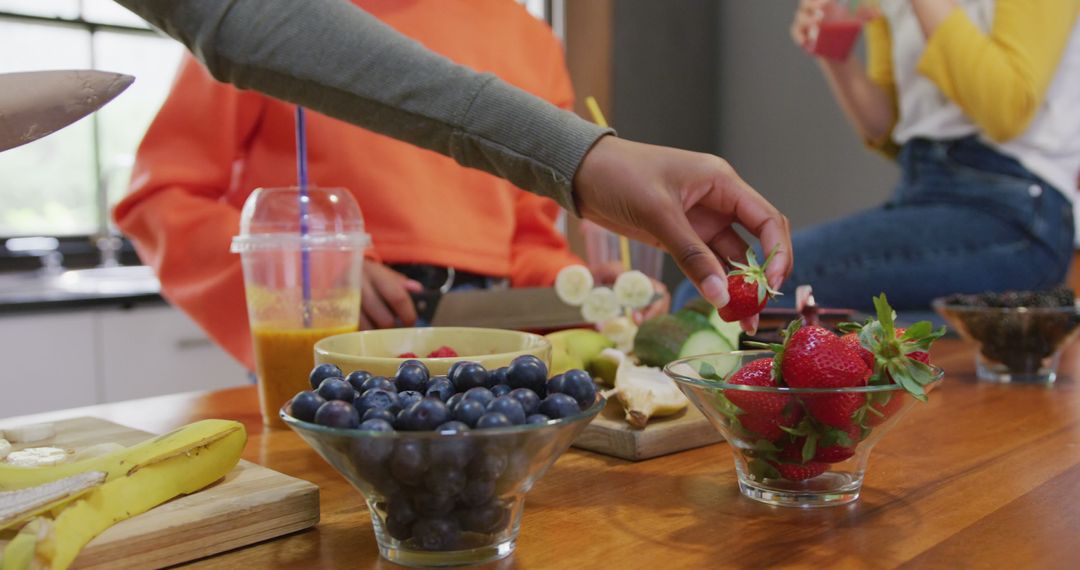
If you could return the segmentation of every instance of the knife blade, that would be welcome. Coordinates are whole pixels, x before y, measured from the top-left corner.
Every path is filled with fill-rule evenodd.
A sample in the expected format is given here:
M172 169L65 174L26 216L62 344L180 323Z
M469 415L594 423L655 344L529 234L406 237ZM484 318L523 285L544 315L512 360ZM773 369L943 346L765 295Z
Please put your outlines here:
M6 73L0 75L0 151L16 147L43 137L72 123L97 110L127 88L135 80L132 76L110 72L91 70L61 70Z
M466 326L536 331L544 331L583 325L584 321L579 308L570 306L560 301L552 288L511 288L505 289L471 290L450 291L440 297L430 324L434 326Z

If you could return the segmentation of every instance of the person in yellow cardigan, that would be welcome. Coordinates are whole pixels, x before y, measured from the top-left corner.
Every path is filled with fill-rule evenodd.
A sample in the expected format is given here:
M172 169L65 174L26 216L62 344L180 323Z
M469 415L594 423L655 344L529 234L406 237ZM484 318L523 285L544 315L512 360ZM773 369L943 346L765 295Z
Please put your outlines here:
M875 18L866 23L867 61L864 65L854 54L841 61L818 57L818 64L850 122L867 144L896 159L903 174L890 200L881 206L793 234L793 251L797 261L787 287L809 282L819 303L847 307L884 290L895 309L926 309L934 297L952 293L997 290L1039 290L1063 283L1074 249L1073 203L1080 166L1080 0L880 0ZM821 22L829 0L802 0L790 31L795 43L805 48Z

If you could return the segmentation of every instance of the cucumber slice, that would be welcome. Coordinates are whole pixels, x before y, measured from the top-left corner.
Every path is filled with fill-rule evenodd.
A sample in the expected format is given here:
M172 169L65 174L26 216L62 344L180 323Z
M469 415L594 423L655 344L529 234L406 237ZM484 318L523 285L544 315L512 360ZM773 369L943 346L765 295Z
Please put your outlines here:
M735 349L730 341L715 330L705 329L693 333L686 340L679 353L679 358L683 358L721 352L727 352Z
M727 340L732 347L731 350L738 350L740 346L740 337L742 333L742 329L740 323L736 322L726 322L721 319L717 311L713 310L709 318L710 325L722 336Z

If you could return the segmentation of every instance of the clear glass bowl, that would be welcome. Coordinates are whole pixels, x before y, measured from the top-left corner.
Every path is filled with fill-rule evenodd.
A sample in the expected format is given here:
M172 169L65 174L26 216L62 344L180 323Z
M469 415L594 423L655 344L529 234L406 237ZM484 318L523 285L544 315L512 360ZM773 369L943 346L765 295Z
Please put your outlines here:
M479 429L452 435L428 431L376 432L331 428L295 419L288 414L288 403L280 412L281 418L365 497L382 557L402 565L426 567L472 565L503 558L513 552L523 511L525 495L606 404L601 396L592 407L575 416L539 425L521 425L504 428Z
M693 403L721 433L732 448L740 491L749 498L773 505L803 507L821 507L850 503L859 497L871 449L880 439L917 400L896 384L826 389L751 386L728 384L724 380L747 363L774 355L768 351L736 351L688 358L672 362L665 369ZM854 426L849 443L818 441L816 457L804 462L801 453L804 440L779 428L776 422L761 421L762 417L736 406L732 401L745 401L749 398L777 403L789 419L781 423L792 428L798 419L813 414L813 410L854 401L858 406L868 401L877 413L865 413L864 427ZM935 367L935 379L926 389L931 390L940 383L944 372Z
M940 298L933 301L933 307L964 339L977 345L979 350L976 354L976 375L981 380L1004 383L1050 383L1056 379L1062 349L1072 341L1080 330L1080 309L1076 306L1040 308L1028 307L1009 308L997 307L979 307L951 304Z

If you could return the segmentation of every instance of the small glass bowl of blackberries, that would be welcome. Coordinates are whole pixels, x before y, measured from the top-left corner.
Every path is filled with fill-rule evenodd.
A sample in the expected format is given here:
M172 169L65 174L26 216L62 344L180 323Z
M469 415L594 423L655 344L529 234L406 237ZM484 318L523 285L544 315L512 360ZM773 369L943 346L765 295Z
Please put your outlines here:
M588 373L575 369L549 378L546 363L532 355L516 357L507 367L490 370L466 359L453 363L446 376L432 376L420 360L404 360L392 377L377 376L361 370L345 372L332 364L319 364L310 373L311 390L298 393L281 409L281 418L365 496L382 557L408 566L447 566L477 564L509 556L515 547L526 493L603 408L605 401Z
M1062 349L1072 341L1080 330L1080 314L1074 292L1066 287L1047 291L1016 291L953 295L935 299L932 305L965 339L978 345L976 357L976 375L981 380L1006 383L1049 383L1056 379Z

